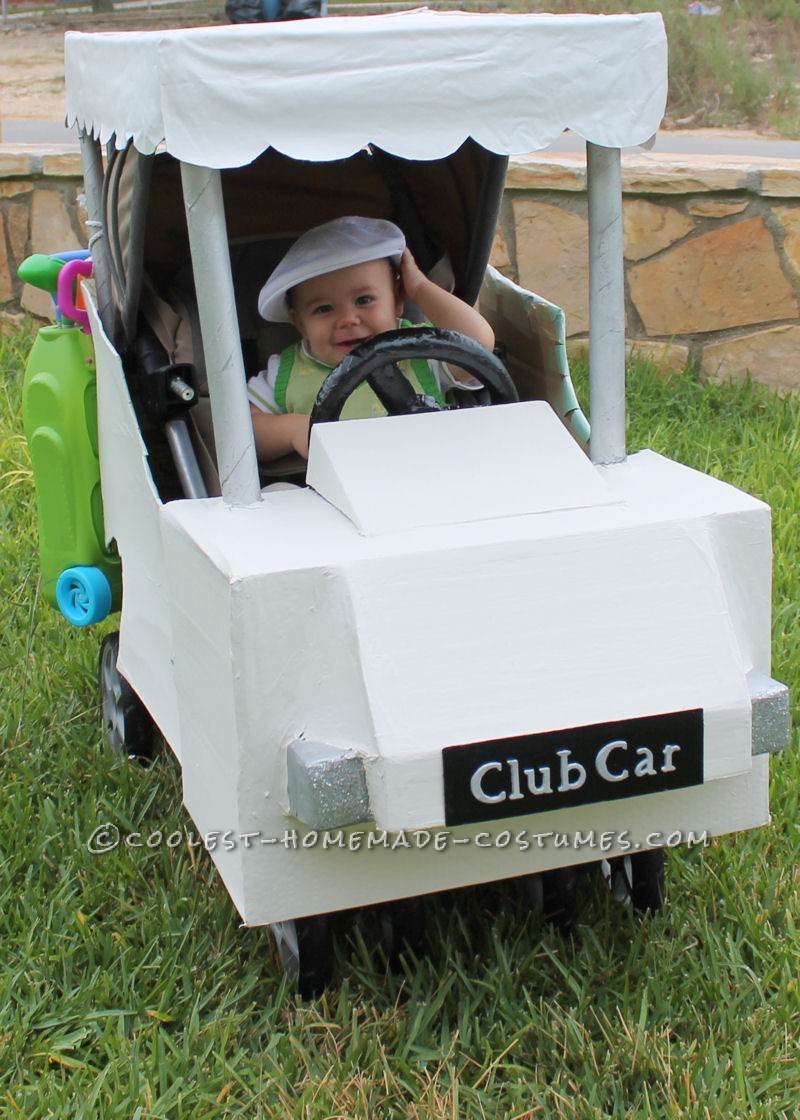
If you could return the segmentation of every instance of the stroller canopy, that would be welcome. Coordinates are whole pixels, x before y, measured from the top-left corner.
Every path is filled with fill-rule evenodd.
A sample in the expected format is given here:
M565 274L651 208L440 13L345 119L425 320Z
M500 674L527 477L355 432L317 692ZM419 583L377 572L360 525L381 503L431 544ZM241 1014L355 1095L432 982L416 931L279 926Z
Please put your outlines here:
M428 160L450 155L470 137L491 152L510 156L546 147L567 127L598 146L621 148L645 143L658 129L665 107L667 87L667 47L662 18L658 13L612 16L438 12L423 10L399 14L146 32L66 35L66 123L122 149L131 139L140 153L149 154L162 146L180 161L208 168L242 167L270 148L297 159L324 161L345 158L371 143L405 159Z

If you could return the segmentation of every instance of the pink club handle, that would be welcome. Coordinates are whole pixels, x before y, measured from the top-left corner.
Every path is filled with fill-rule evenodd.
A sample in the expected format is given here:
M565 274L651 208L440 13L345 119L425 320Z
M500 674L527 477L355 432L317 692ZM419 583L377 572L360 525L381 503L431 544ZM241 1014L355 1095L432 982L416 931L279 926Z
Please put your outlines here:
M87 312L82 308L76 307L74 300L75 281L80 276L92 276L92 263L90 259L77 259L65 262L58 275L57 286L57 301L60 312L67 319L81 326L84 333L89 333L89 321Z

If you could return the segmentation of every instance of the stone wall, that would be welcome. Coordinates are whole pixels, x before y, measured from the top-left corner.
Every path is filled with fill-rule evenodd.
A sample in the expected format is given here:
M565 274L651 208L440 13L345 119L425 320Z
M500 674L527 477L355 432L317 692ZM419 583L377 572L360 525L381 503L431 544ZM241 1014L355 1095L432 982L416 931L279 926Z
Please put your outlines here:
M737 157L676 157L637 152L623 154L623 173L627 335L630 344L673 369L692 360L709 377L722 379L750 374L781 391L800 387L800 159L778 162ZM588 242L585 163L582 156L540 153L512 161L492 259L497 268L527 288L539 292L565 309L571 350L584 348L588 329ZM78 248L87 244L80 160L74 149L0 145L0 312L14 315L23 309L49 318L52 306L49 296L20 283L15 270L28 254Z
M49 295L22 283L17 276L18 264L32 253L49 253L85 247L88 241L84 210L80 204L83 189L81 162L78 153L58 146L24 145L0 145L0 296L0 311L13 316L24 310L45 318L52 318L53 304Z
M691 359L709 378L726 379L750 375L783 392L800 387L800 160L763 160L740 157L669 156L627 151L622 160L626 311L626 331L629 344L669 367L683 367ZM588 328L588 240L585 157L539 153L512 162L492 260L499 269L525 287L541 293L565 309L570 350L585 348Z

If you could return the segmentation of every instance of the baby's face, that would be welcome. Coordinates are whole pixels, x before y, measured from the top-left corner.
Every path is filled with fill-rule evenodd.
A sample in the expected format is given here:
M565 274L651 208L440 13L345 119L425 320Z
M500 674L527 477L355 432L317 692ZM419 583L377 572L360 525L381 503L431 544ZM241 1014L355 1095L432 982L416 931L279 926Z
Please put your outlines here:
M335 366L353 349L379 333L395 329L402 307L398 284L394 277L390 262L383 258L330 272L297 285L292 291L290 316L312 356L326 365Z

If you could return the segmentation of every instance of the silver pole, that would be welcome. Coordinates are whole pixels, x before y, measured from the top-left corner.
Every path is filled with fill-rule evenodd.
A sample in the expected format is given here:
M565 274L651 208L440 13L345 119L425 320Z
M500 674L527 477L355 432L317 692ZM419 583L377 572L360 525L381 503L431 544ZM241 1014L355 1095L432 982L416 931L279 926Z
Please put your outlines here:
M246 506L260 499L259 477L240 340L219 171L181 162L181 173L202 339L209 389L222 495L227 505L235 507Z
M98 141L81 129L79 133L88 221L90 235L88 247L92 257L93 277L97 293L97 300L100 317L109 336L113 336L114 306L112 282L102 202L103 194L103 163L101 145Z
M197 461L185 418L179 417L167 421L165 425L165 433L185 495L191 498L204 498L208 496L208 491Z
M625 422L625 321L621 166L621 150L598 146L587 142L587 170L589 237L589 316L590 324L589 347L590 411L591 429L590 452L593 463L607 464L624 461L626 457Z

